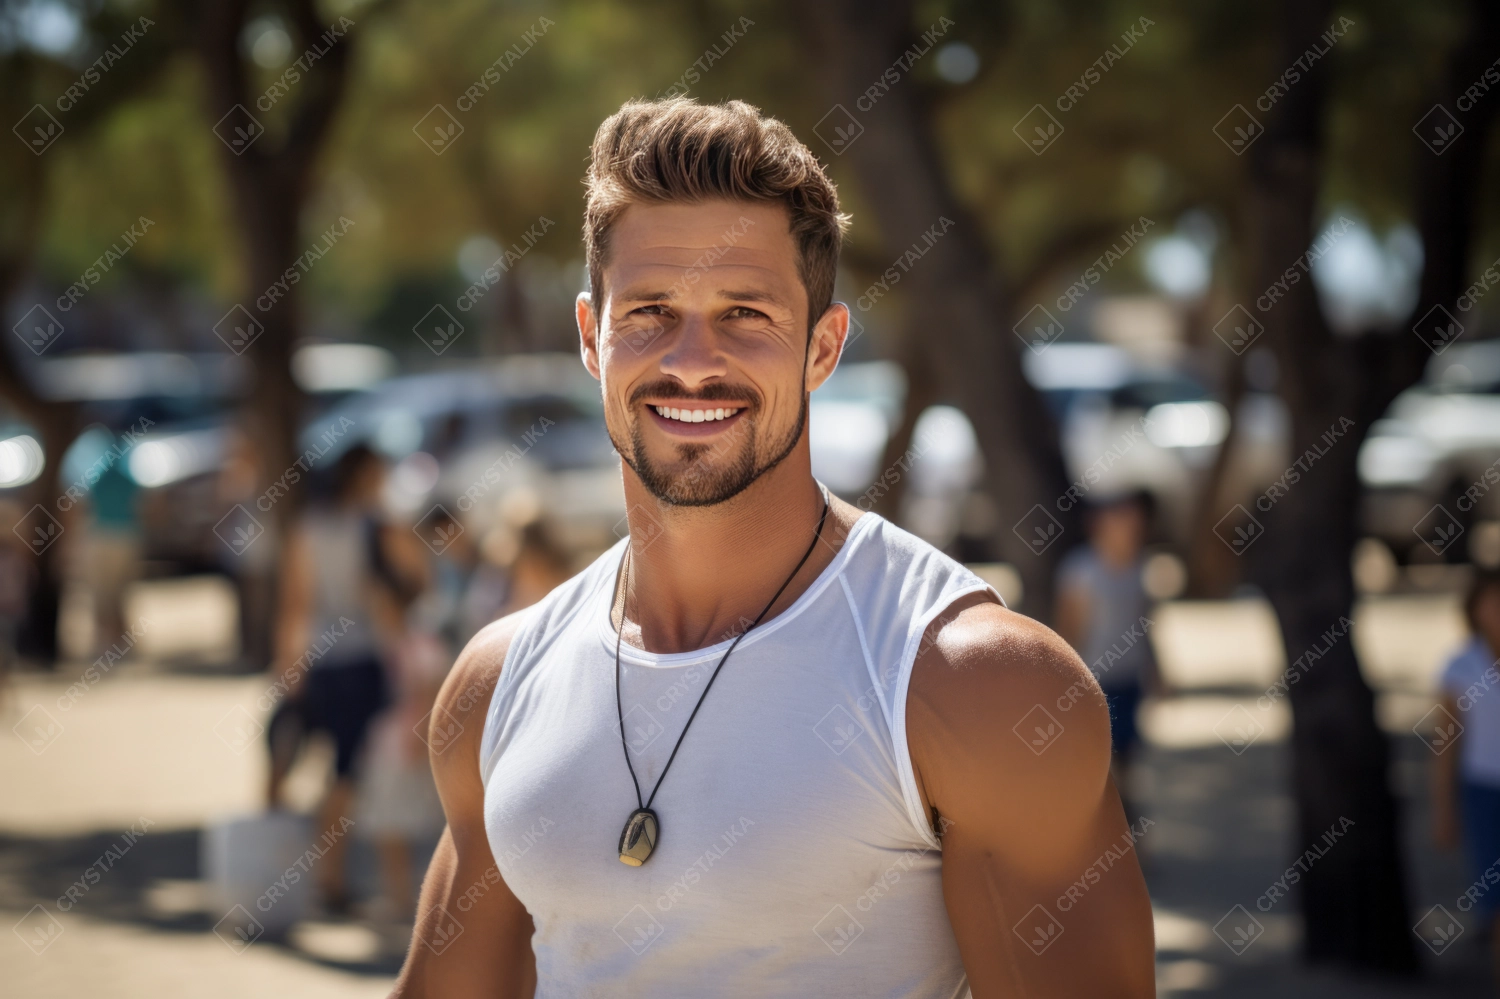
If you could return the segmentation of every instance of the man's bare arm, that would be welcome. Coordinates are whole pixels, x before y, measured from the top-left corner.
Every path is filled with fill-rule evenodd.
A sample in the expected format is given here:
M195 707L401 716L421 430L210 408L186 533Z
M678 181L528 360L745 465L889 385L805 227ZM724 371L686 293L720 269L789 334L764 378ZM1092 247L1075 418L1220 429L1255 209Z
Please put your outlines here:
M391 999L529 999L535 991L535 965L530 943L534 926L529 914L505 884L492 855L484 826L483 791L479 768L479 747L486 714L508 647L525 612L517 612L486 627L467 645L438 694L429 735L429 755L448 823L423 881L411 947Z
M1051 630L977 595L961 599L933 624L914 667L907 707L908 741L926 808L942 831L944 898L975 999L1016 996L1154 997L1154 935L1150 902L1132 840L1146 821L1129 828L1110 776L1109 717L1101 690L1078 656Z

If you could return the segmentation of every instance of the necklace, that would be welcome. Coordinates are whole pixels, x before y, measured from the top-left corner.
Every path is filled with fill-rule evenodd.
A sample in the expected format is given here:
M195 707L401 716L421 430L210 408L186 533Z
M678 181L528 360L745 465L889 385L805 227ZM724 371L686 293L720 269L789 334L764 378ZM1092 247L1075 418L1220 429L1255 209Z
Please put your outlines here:
M649 797L642 802L640 784L634 772L624 731L620 689L620 645L625 617L623 602L615 656L615 679L618 715L625 759L636 791L638 807L628 818L622 830L618 847L619 858L622 863L638 867L645 863L659 841L660 819L650 807L692 723L719 672L741 639L762 620L809 558L821 533L829 508L828 498L825 488L823 508L813 540L797 565L752 624L738 635L720 660L685 725ZM618 590L621 581L629 582L622 568L617 585ZM626 557L632 554L627 544Z

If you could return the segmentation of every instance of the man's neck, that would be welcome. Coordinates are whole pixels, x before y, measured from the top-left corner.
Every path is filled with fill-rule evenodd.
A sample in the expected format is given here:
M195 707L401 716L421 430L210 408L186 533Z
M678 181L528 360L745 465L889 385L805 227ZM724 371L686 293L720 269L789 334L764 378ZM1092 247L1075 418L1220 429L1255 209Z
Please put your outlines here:
M624 470L632 547L626 561L624 642L652 652L669 653L702 649L739 634L751 625L808 550L822 513L823 493L806 464L793 454L733 499L707 508L665 505L646 491L629 467ZM817 545L763 620L769 620L790 605L831 561L846 530L835 531L836 514L831 508L821 536L830 543ZM835 500L844 509L843 520L859 512ZM617 600L614 620L621 619Z

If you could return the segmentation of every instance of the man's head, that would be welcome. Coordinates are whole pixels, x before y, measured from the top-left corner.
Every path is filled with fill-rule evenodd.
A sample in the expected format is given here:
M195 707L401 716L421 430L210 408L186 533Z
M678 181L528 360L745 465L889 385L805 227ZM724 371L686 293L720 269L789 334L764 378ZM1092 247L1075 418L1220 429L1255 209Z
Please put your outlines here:
M598 128L588 172L584 232L591 291L579 299L577 310L585 364L602 382L607 426L615 446L648 490L666 503L693 506L718 504L738 494L793 451L805 434L807 394L831 374L847 331L848 309L831 300L839 250L848 219L838 211L837 192L810 151L782 123L741 102L704 106L683 97L662 101L628 103Z

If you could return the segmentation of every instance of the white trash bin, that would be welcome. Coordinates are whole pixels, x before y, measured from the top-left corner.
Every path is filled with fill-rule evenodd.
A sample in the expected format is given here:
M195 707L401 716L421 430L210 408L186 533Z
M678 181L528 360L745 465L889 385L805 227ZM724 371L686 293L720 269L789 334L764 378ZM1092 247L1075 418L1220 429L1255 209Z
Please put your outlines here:
M311 817L281 810L252 815L233 816L213 821L205 828L201 843L200 864L217 933L233 947L247 946L264 933L277 938L307 914L313 888L311 863L300 862L312 845Z

